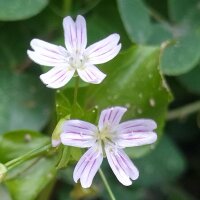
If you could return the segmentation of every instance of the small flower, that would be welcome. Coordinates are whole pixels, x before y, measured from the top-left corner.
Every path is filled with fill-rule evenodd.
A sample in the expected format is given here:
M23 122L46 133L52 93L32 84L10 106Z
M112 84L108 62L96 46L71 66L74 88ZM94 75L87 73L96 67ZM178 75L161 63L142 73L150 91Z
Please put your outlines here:
M119 52L121 48L121 44L118 44L120 38L118 34L112 34L104 39L100 41L93 44L86 48L87 42L86 23L84 17L78 15L75 22L68 16L64 18L63 23L65 40L65 44L66 48L52 44L46 42L38 39L33 39L30 44L34 51L28 50L27 52L29 57L35 62L41 65L52 67L54 67L46 73L41 75L40 78L47 87L54 88L59 88L64 86L74 75L76 71L82 80L89 83L98 84L102 82L106 75L99 70L94 64L101 64L106 62L114 58Z
M101 163L102 163L104 154L107 158L110 166L117 178L123 185L127 186L132 184L131 180L135 180L139 177L139 173L137 169L129 158L124 151L123 148L137 146L154 143L157 138L157 134L153 130L157 127L156 123L152 120L148 119L142 119L132 120L120 123L119 123L122 117L127 109L122 107L112 107L114 108L109 108L102 111L99 120L98 127L88 122L83 121L79 120L69 120L63 123L63 131L61 134L61 143L66 145L84 148L89 148L79 161L76 166L73 175L74 181L77 182L80 178L80 182L83 188L87 188L91 186L94 177L100 167Z

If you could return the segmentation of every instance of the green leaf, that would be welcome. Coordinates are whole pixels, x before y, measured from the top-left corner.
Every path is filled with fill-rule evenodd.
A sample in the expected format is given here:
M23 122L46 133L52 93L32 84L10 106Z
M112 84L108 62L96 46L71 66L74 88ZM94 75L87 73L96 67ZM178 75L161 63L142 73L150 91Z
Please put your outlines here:
M169 26L168 28L160 24L152 24L152 32L148 39L148 41L147 41L149 45L159 45L163 42L169 40L171 37L172 39L172 34L170 30L169 31Z
M19 168L21 169L15 169L14 171L16 170L21 171L20 172L17 177L11 178L12 179L6 181L6 185L8 188L11 194L13 200L20 200L24 199L29 200L35 200L42 191L44 189L45 189L48 184L54 180L56 174L55 163L55 158L54 160L49 158L36 158L36 159L32 161L28 161L27 166L23 171L21 165Z
M123 45L122 44L122 48L125 48L130 47L130 43L131 43L123 26L117 7L116 2L113 0L108 0L110 1L105 0L101 0L101 2L98 6L94 8L93 12L87 17L88 38L89 41L88 44L91 44L100 40L104 38L113 33L118 33L120 36L120 41ZM110 17L111 12L115 17Z
M167 190L169 191L167 191L169 198L168 196L168 200L181 200L179 199L184 200L197 200L197 198L193 197L193 194L189 193L183 189L182 188L174 187L174 185L170 185L172 186L168 189Z
M49 142L49 138L41 134L41 133L28 130L17 130L19 131L14 131L5 133L0 135L0 162L4 163L15 158L24 154L25 153L34 149L36 149L43 146Z
M44 127L48 120L51 113L52 104L53 100L52 91L48 90L43 86L38 77L33 74L15 74L5 70L0 70L0 97L1 101L0 108L0 126L1 128L0 133L6 132L11 130L20 129L28 129L39 130Z
M137 158L134 162L140 171L140 177L136 182L136 184L144 186L159 185L163 184L164 183L171 182L177 178L184 170L186 166L185 160L182 153L180 151L175 145L172 141L172 140L166 137L163 137L160 142L155 149L155 150L150 153L142 158L138 159Z
M189 72L183 75L177 77L179 81L180 81L182 85L186 87L189 91L195 93L200 94L200 65L199 65L193 69Z
M0 196L2 199L3 200L12 200L6 188L6 187L1 184L0 187Z
M189 12L193 12L194 7L198 7L199 0L180 0L182 1L178 0L168 0L169 10L169 14L172 20L176 21L180 21L183 20L188 13Z
M162 77L158 68L159 52L157 48L138 46L134 46L127 51L123 53L113 60L103 66L103 70L107 75L106 79L102 83L98 85L90 85L88 90L86 94L88 97L86 101L86 106L98 105L100 111L101 110L107 107L118 105L119 106L124 106L129 109L125 115L125 119L140 118L152 118L157 122L158 126L157 130L159 137L161 136L162 128L163 127L168 104L171 98L170 93Z
M144 4L142 0L118 0L117 3L118 1L119 13L120 11L122 21L129 36L132 41L138 43L146 43L146 42L151 34L151 27L150 18L148 14L148 11Z
M71 105L67 97L67 96L63 90L57 90L56 93L56 108L57 122L61 119L66 117L67 115L70 116L71 112Z
M174 44L170 44L166 47L161 55L161 68L164 73L168 75L180 75L185 73L189 71L196 66L196 65L199 61L200 57L200 34L196 33L198 34L194 34L188 35L177 40Z
M52 182L55 177L56 171L55 165L57 161L57 157L49 156L48 158L44 157L38 157L34 159L28 161L9 171L6 177L6 185L11 195L13 200L19 200L23 199L30 200L35 200L42 190L45 189L48 184ZM16 131L10 132L0 135L0 162L4 163L11 160L23 155L24 154L35 149L41 148L45 145L50 142L49 138L37 132L26 130Z
M7 1L3 0L0 0L0 20L6 21L19 20L28 18L33 16L37 14L43 10L47 5L48 4L48 0L36 0L32 1L22 0L11 0Z

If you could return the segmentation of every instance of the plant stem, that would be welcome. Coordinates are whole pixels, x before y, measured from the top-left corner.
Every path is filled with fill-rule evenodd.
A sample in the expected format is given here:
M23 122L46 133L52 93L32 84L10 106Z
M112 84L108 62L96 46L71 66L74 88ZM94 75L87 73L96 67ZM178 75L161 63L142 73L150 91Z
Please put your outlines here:
M168 112L167 119L168 121L176 119L180 119L185 117L189 115L198 111L200 111L200 101L199 101L192 103L188 105L184 106L180 108L178 108Z
M43 154L49 151L52 146L51 144L47 144L47 145L37 149L31 151L19 157L7 162L6 164L5 162L5 165L7 168L9 170L25 162L26 161L31 159L35 157Z
M77 103L78 90L79 86L79 77L76 77L74 89L74 96L73 105L75 106Z
M116 199L112 191L106 178L102 170L100 169L99 168L99 173L104 184L109 194L111 200L116 200Z
M17 173L11 176L6 176L4 180L7 181L17 177L18 176L19 176L23 173L28 170L38 162L41 158L42 157L39 157L35 159L26 167L25 166L25 170L24 168L22 171L20 171Z

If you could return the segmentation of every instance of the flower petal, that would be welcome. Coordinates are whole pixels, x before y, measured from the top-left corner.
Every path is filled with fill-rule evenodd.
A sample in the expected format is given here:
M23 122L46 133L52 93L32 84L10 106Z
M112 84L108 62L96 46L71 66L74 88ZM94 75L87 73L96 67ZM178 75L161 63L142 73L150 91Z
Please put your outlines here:
M127 110L126 108L122 107L111 107L113 108L109 108L102 111L100 116L98 126L100 131L101 129L102 131L102 128L106 126L110 126L112 127L118 125L122 117Z
M131 120L120 124L117 129L117 134L115 142L120 146L123 147L128 147L137 146L154 143L157 139L157 134L154 132L153 131L157 126L155 122L155 121L148 119L140 119L138 120Z
M91 147L96 141L96 139L97 127L90 123L84 121L78 120L67 120L63 125L62 131L64 132L60 135L62 144L72 146L84 148L87 147Z
M93 65L87 65L85 68L81 69L77 69L77 71L81 79L86 82L90 83L97 84L101 83L106 76L105 74L101 72L98 68Z
M97 145L95 145L88 150L86 152L81 158L77 164L74 171L73 176L74 181L76 182L80 179L81 184L83 188L87 188L91 186L93 179L99 168L103 160L103 157L101 147Z
M75 72L76 71L72 69L68 69L67 67L54 67L54 68L48 71L47 73L40 75L40 79L41 79L43 83L47 85L47 87L52 88L58 88L62 87L69 82L69 81L73 76Z
M52 66L50 67L57 66L66 66L68 61L68 54L65 48L63 47L48 43L44 41L37 39L33 39L31 42L31 46L34 51L32 51L28 50L27 53L30 58L35 62L38 64L48 66Z
M128 186L132 184L132 181L129 179L135 180L138 178L139 174L138 170L137 169L133 164L126 154L122 151L124 150L117 149L117 148L110 145L106 145L105 148L106 155L110 166L113 172L117 178L123 185Z
M118 34L113 34L104 39L91 45L86 49L85 54L88 58L89 62L93 64L101 64L106 62L114 58L119 52L121 48L121 44L118 44L120 37Z
M86 22L83 16L79 15L78 15L76 19L76 33L77 41L77 45L76 49L81 52L83 52L83 50L85 50L87 43L87 37Z
M84 17L78 15L75 23L72 18L69 16L64 18L63 23L64 32L65 38L65 43L66 47L70 53L74 53L74 52L78 51L82 52L85 48L87 43L86 23Z

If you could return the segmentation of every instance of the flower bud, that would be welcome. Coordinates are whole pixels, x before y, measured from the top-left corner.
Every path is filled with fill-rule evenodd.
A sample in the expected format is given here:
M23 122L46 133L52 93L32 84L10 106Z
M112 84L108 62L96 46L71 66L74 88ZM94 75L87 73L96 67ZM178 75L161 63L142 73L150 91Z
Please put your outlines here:
M5 177L7 173L7 169L5 165L0 163L0 184L2 182Z
M60 138L60 134L62 133L62 129L63 123L68 119L64 118L61 118L63 119L60 119L54 130L52 134L52 147L56 147L60 145L61 141Z

